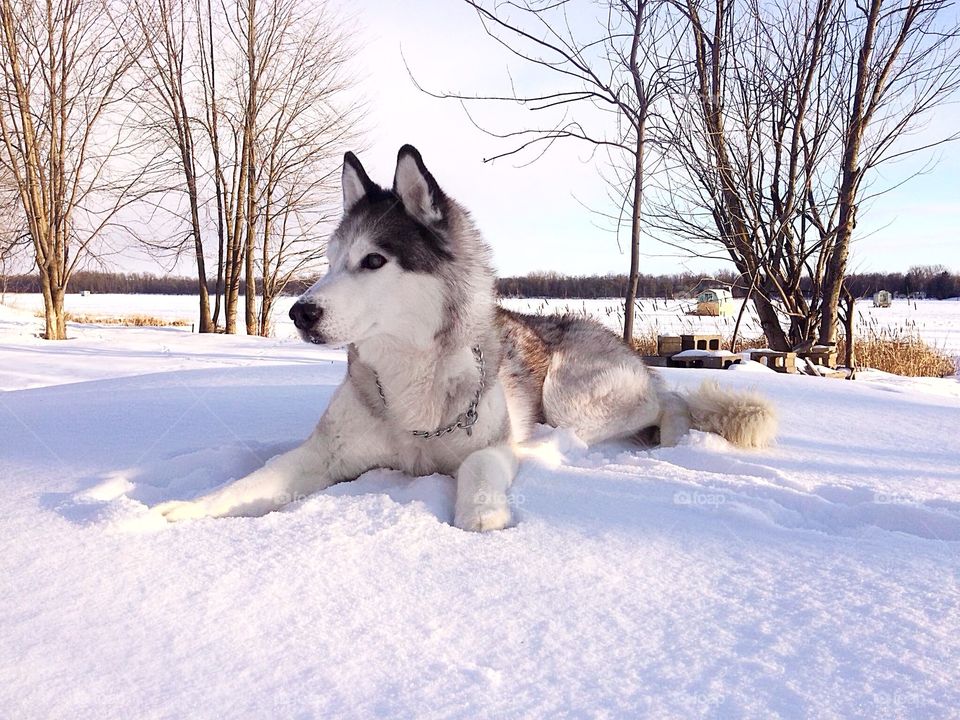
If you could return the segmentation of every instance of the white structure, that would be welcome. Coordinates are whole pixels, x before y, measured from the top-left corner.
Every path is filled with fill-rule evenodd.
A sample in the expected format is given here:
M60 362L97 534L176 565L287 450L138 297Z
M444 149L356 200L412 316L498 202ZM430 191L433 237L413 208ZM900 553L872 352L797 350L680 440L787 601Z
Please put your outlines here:
M731 292L725 289L717 288L704 290L697 296L697 314L709 316L728 316L734 314L733 298Z
M80 296L83 297L88 296L92 294L92 291L88 290L83 290L80 292Z
M891 307L892 297L890 292L886 290L880 290L873 295L873 307L884 308Z

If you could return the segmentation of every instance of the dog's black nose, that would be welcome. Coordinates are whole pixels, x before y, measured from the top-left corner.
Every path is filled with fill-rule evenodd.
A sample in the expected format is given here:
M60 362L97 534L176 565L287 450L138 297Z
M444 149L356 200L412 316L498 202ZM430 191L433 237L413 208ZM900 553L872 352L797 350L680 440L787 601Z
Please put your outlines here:
M311 302L297 301L291 308L289 312L289 316L299 330L306 330L314 326L317 321L321 318L323 311L319 306Z

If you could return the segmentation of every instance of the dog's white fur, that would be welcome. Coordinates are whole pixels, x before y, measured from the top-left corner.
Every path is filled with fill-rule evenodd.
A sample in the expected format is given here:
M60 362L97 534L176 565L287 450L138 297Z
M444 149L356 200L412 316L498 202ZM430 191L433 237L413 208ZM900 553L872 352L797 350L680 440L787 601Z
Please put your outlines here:
M444 272L411 272L392 261L372 273L355 270L367 254L382 251L376 243L377 222L342 224L328 245L329 272L300 299L324 309L315 327L303 332L305 339L349 346L349 372L312 434L301 446L275 458L250 475L195 500L164 503L156 508L169 520L263 514L376 467L391 467L417 475L438 472L457 476L456 526L467 530L501 529L511 521L508 492L517 470L515 443L524 440L537 420L573 428L586 443L636 435L645 429L658 428L661 445L674 445L692 427L716 433L745 448L766 444L775 434L776 422L768 402L753 394L735 395L710 384L685 397L666 390L637 354L596 323L581 319L534 319L497 310L484 244L464 211L437 188L415 150L400 152L393 191L409 216L430 229L443 219L447 242L455 256L444 281ZM465 409L479 382L479 370L471 348L479 344L485 355L486 382L471 435L461 430L436 438L416 438L410 431L442 428ZM370 191L370 182L357 163L345 162L343 177L345 220ZM451 282L458 288L457 323L450 324ZM387 402L380 401L377 379Z

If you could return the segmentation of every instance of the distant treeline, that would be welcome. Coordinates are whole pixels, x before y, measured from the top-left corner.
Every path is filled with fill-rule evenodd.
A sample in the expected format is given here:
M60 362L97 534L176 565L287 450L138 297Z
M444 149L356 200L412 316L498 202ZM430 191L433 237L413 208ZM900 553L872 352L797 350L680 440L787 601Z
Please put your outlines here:
M626 275L588 276L568 276L538 273L525 276L498 279L498 288L501 295L515 297L541 297L583 299L619 297L625 294L627 279ZM942 299L960 296L960 274L954 274L939 266L912 267L907 273L869 273L848 275L846 279L847 286L856 297L869 297L879 290L887 290L895 294L908 295L921 292L928 298ZM750 282L729 272L719 272L712 275L685 273L670 275L640 275L637 297L683 298L694 295L704 288L722 286L729 287L736 298L746 296ZM804 287L804 292L809 294L810 288Z
M499 278L497 285L500 295L510 297L533 297L587 299L620 297L626 295L627 275L585 276L568 276L551 273L535 273L526 276ZM637 297L662 297L666 298L685 297L696 293L704 287L729 286L734 284L735 276L731 273L720 273L708 277L701 274L683 273L671 275L641 275L638 284Z
M879 290L886 290L899 295L924 294L927 298L940 299L960 297L960 274L952 273L940 266L925 266L912 268L907 273L870 273L851 275L846 278L847 286L855 297L871 296Z
M190 295L199 294L197 279L179 276L159 276L148 273L115 273L78 271L69 280L67 291L72 293L87 291L99 294L137 294ZM6 279L6 292L19 293L40 293L39 277L35 275L16 275ZM214 282L209 282L208 291L212 294L216 290ZM245 284L241 278L240 293L244 294Z
M536 273L525 276L500 278L497 283L499 294L509 297L540 297L582 299L619 297L624 295L627 279L625 275L587 276L567 276L550 273ZM881 289L904 295L923 292L928 298L942 299L960 296L960 274L954 274L939 266L915 267L905 273L870 273L849 275L846 282L856 297L867 297ZM100 294L197 294L196 279L176 276L159 276L147 273L76 272L68 285L68 292L89 291ZM683 273L672 275L641 275L638 284L638 297L682 298L694 295L705 287L726 286L731 288L735 297L746 295L748 284L731 273L721 272L713 275ZM6 278L6 292L39 293L40 289L38 276L18 275ZM315 278L306 278L290 282L285 294L294 295L302 292L314 282ZM212 294L216 288L211 284L208 289ZM241 295L245 289L241 282Z

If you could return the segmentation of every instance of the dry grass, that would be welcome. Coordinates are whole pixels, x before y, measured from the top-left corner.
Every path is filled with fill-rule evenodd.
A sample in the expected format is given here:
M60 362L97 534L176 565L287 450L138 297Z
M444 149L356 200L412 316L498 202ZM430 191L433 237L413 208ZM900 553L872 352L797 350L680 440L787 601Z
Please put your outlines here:
M898 375L914 377L948 377L958 372L957 360L938 348L929 345L917 335L906 330L898 331L870 331L857 339L855 362L857 368L871 368ZM634 346L642 355L657 355L657 331L649 330L634 338ZM752 338L738 338L735 349L738 353L746 350L767 347L764 337ZM845 352L845 338L840 337L837 356L842 359ZM730 337L722 341L723 349L730 349Z
M634 348L642 355L648 355L652 356L657 354L657 341L658 333L652 330L648 330L643 334L634 334L633 341Z
M65 321L81 324L91 324L116 325L142 327L183 327L191 325L190 321L182 319L168 319L142 314L136 314L120 316L106 316L83 314L76 314L65 312ZM43 311L37 311L34 316L41 318L45 317Z
M734 352L739 353L753 349L764 349L769 347L765 337L762 336L749 338L745 338L741 336L737 338ZM728 337L724 342L726 348L729 348L730 343Z
M640 335L635 335L633 341L634 347L643 355L657 355L657 338L660 333L651 329ZM739 353L749 349L755 349L767 347L766 339L762 337L752 338L738 337L734 350L735 352ZM726 350L730 350L730 337L722 339L721 345L721 349Z
M854 362L857 368L871 368L898 375L914 377L945 377L953 375L958 372L957 359L952 357L941 349L930 345L915 334L904 330L883 330L878 332L870 332L857 338ZM841 337L838 348L840 358L844 358L845 348L845 338Z

